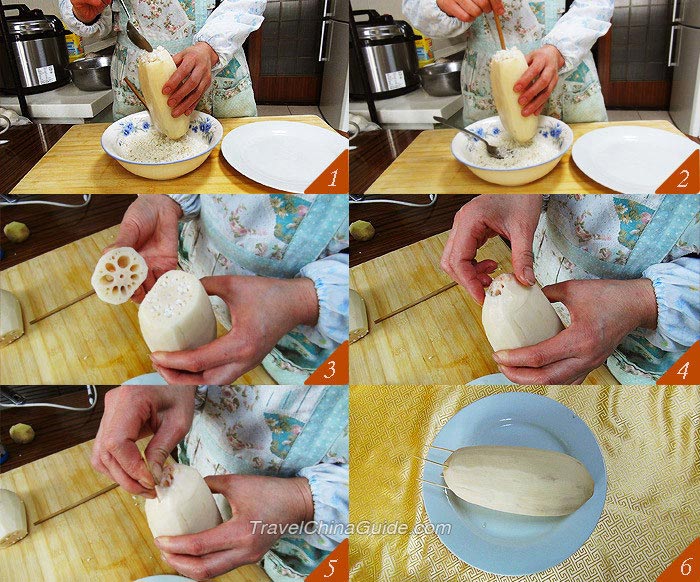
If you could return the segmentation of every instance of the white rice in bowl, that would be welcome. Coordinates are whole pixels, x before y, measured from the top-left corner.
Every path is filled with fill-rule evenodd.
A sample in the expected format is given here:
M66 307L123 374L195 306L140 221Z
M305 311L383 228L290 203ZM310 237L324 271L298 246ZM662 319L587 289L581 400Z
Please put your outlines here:
M185 134L182 138L174 141L159 131L145 131L133 134L129 139L124 141L121 153L126 160L138 163L167 163L193 157L207 151L207 144L190 133Z

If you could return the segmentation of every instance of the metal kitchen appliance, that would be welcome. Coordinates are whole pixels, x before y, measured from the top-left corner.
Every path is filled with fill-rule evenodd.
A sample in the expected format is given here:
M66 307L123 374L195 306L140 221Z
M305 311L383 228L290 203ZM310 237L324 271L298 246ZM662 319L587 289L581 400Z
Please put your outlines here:
M394 97L411 92L421 86L418 74L419 66L414 43L417 38L408 22L394 19L391 15L381 15L375 10L361 10L352 12L353 17L367 16L368 20L356 23L359 52L350 47L350 97L357 99L365 99L363 87L362 68L355 53L361 54L373 99L382 99Z
M674 68L669 114L678 128L685 133L696 137L700 136L700 0L674 0L672 12L672 25L668 65Z
M8 44L13 53L23 93L28 94L39 93L54 89L70 82L70 76L67 67L69 60L65 37L66 32L60 20L52 15L44 15L40 9L31 10L24 3L1 6L8 27L0 38L0 91L12 94L18 93L7 48ZM4 13L17 11L16 15L9 16Z

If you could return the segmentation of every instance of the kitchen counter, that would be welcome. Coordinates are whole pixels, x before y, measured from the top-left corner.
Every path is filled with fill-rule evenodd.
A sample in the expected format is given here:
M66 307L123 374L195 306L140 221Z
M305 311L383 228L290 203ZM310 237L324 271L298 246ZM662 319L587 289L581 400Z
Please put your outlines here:
M350 142L355 148L350 154L350 191L354 193L391 194L398 193L511 193L515 192L524 193L608 193L612 192L585 175L574 163L569 150L554 169L541 179L519 187L504 187L481 180L451 155L450 145L456 131L450 130L404 131L381 130L361 134ZM575 139L592 130L615 125L634 125L661 129L682 135L670 122L663 120L646 121L585 123L571 125Z
M113 93L111 89L100 91L82 91L71 83L54 90L32 95L26 97L30 115L33 121L40 123L59 123L70 124L83 123L95 117L113 104ZM19 105L16 97L8 95L0 95L0 107L6 108L21 114Z
M458 95L443 97L437 97L429 95L421 87L407 94L389 99L375 101L380 124L386 129L432 129L435 124L432 116L441 116L445 118L449 118L460 110L463 104L462 96ZM363 116L369 120L368 104L363 101L350 101L349 113Z

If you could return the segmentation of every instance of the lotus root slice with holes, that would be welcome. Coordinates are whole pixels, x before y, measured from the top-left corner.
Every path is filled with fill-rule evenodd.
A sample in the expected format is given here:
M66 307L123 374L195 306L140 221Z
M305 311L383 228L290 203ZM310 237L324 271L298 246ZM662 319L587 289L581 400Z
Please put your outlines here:
M120 304L128 301L145 280L149 269L144 259L132 247L119 247L104 254L97 263L91 279L91 283L97 295L102 301L112 304Z

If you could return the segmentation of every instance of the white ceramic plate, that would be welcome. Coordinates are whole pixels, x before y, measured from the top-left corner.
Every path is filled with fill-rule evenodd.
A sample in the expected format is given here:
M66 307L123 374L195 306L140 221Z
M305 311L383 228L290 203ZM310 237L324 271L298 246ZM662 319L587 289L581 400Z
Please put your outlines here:
M569 557L583 545L595 528L604 506L607 483L604 461L596 439L585 423L571 410L554 400L535 394L519 392L506 392L481 399L462 409L443 427L434 440L433 445L453 450L465 446L489 445L530 447L558 451L576 458L586 466L595 483L594 495L578 510L570 515L559 517L529 517L491 510L468 503L439 487L423 483L422 494L428 517L442 543L459 559L483 571L503 575L526 575L551 568ZM425 462L423 479L442 484L441 466ZM430 448L429 458L440 463L445 461L449 453ZM437 529L438 524L450 524L450 531Z
M179 576L171 575L157 575L137 580L136 582L194 582L192 579Z
M496 373L484 376L475 379L467 383L467 385L517 385L517 384L509 380L504 374L500 373Z
M608 127L592 131L579 138L574 144L572 150L572 158L581 171L600 184L618 192L630 194L655 192L659 187L699 146L686 137L659 129L629 125Z
M166 381L157 373L153 372L153 373L144 374L130 379L123 383L122 385L152 385L157 386L164 385L168 385Z
M303 193L311 184L348 146L348 140L335 132L301 122L279 121L260 121L241 126L231 131L224 137L221 148L222 155L238 172L259 183L286 192Z

